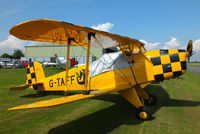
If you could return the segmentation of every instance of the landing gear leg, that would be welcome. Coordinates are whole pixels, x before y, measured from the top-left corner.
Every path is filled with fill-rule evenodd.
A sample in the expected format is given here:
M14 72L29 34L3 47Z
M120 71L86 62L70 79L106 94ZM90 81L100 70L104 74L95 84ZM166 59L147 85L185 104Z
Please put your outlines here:
M157 101L156 96L146 93L147 92L143 89L139 87L137 89L138 94L143 98L144 98L144 100L145 104L150 105L156 105L157 103Z
M139 96L137 90L136 92L136 88L129 88L131 89L127 89L125 90L119 91L120 94L133 105L137 108L136 115L139 119L144 120L149 120L151 117L151 115L148 108L144 106L143 96L141 99Z

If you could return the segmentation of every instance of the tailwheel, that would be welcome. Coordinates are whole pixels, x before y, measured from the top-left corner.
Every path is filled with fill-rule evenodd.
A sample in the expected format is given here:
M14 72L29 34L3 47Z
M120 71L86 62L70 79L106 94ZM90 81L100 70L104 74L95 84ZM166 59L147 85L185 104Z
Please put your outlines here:
M150 120L151 116L149 109L146 107L139 107L136 112L136 115L139 119L144 120Z
M147 101L145 98L145 104L150 105L156 105L157 103L157 101L156 96L152 95L149 95L149 99Z
M90 90L83 90L83 95L87 95L90 94Z
M68 91L63 91L63 95L66 96L68 95Z

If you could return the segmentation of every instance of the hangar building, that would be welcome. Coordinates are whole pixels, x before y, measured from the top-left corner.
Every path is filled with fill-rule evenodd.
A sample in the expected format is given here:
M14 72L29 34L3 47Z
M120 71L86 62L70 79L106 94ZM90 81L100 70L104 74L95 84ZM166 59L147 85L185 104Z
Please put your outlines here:
M66 59L67 51L67 45L55 44L36 44L38 45L25 46L25 54L26 60L30 58L33 60L31 61L41 61L39 62L49 61L53 62L53 60L56 53L59 56L57 57L62 57L65 59ZM70 48L70 57L72 58L76 58L79 62L81 64L85 63L86 61L87 48L86 47L72 46ZM96 59L96 58L100 58L103 54L103 49L99 48L91 48L90 55L90 61L92 61Z

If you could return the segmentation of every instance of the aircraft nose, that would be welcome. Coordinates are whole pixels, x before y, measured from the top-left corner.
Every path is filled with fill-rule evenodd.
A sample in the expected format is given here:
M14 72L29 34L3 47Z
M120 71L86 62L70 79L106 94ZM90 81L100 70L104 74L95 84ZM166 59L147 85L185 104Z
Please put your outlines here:
M158 50L153 53L158 52L157 57L152 57L151 60L153 64L153 70L155 81L163 81L164 79L168 79L173 77L177 77L181 75L186 72L186 67L187 69L186 62L186 51L182 49L170 49L166 50Z
M181 75L186 72L187 67L186 62L186 55L187 55L185 50L179 49L178 48L178 53L175 53L176 50L170 50L169 50L170 63L168 64L164 64L163 66L163 70L165 79L167 79L171 77L177 77ZM165 74L165 72L170 72L167 74ZM171 54L170 52L171 51Z

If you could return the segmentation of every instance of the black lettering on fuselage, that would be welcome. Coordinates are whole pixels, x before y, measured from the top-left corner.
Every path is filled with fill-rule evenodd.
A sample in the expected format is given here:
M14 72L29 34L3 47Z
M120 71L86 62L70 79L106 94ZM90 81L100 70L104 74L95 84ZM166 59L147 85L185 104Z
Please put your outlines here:
M76 73L77 77L76 76L77 82L77 83L81 85L85 84L85 69L82 69L82 72L81 70L79 75L79 73Z
M77 75L72 75L67 77L67 84L70 80L71 84L73 84L75 79L76 79L78 84L83 85L85 82L85 69L81 69L83 70L78 73L75 74ZM56 78L55 80L51 79L49 81L49 86L52 87L55 85L60 86L64 86L65 85L65 81L63 77L61 78Z
M71 78L71 83L72 85L72 81L74 80L75 75L72 75Z
M64 79L62 77L61 82L61 86L64 85L65 85Z
M60 78L57 78L57 81L59 87L60 85Z
M52 87L53 87L53 82L52 78L49 82L49 86Z

